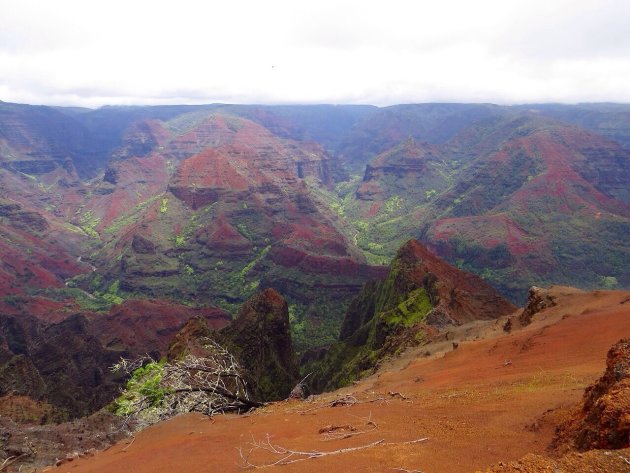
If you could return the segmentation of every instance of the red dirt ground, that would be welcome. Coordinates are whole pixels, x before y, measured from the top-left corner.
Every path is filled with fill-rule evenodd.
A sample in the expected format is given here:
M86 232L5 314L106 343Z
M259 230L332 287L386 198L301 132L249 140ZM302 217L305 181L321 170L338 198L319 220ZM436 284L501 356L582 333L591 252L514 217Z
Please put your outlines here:
M246 416L221 416L211 420L199 415L185 415L155 426L91 458L78 459L51 470L76 473L238 472L243 468L238 449L248 452L253 441L263 442L268 436L273 444L296 450L328 452L383 442L373 447L282 465L269 466L266 470L287 472L385 472L403 469L434 473L474 472L502 462L514 462L527 454L545 455L556 425L566 417L570 407L581 400L584 389L604 372L607 351L613 343L630 334L630 292L597 291L591 294L557 286L553 290L559 305L540 312L528 328L506 334L501 330L504 320L475 323L453 329L441 343L408 352L373 376L350 388L319 396L312 402L293 401L276 403ZM255 465L269 465L283 458L255 448L248 460ZM345 394L351 394L359 401L351 405L331 407L329 403ZM346 438L328 439L333 433L356 434ZM459 349L450 349L453 340L459 341ZM421 354L428 349L434 354L423 358ZM621 473L626 466L621 459L618 463ZM424 438L428 439L417 443L404 443Z

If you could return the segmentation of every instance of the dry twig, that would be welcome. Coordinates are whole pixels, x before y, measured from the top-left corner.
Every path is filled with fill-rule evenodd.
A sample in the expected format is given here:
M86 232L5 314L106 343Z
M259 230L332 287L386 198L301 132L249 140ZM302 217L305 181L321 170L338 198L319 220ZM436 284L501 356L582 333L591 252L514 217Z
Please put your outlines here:
M403 400L407 400L410 399L402 394L403 393L397 392L389 391L388 394L392 397L399 397Z
M333 425L325 427L319 430L319 433L323 435L325 441L334 440L339 440L356 436L372 432L378 428L378 426L372 419L372 415L371 412L368 418L359 418L365 421L366 429L360 430L349 424L339 426Z
M346 394L327 403L304 410L297 412L303 415L311 412L317 410L329 407L347 407L359 404L372 403L382 401L387 403L387 399L383 397L365 400L359 400L354 396L350 394Z
M28 457L35 456L37 453L32 442L29 441L28 438L25 438L25 442L26 450L18 455L11 456L5 459L0 466L0 472L5 471L13 464L20 460Z
M391 442L387 443L382 439L366 444L355 447L350 447L329 451L302 451L289 449L272 443L269 435L267 435L265 440L260 443L252 438L251 447L247 452L241 447L237 448L241 461L241 467L245 469L258 469L281 465L286 465L306 460L348 453L375 447L382 446L405 445L419 443L428 440L428 438L422 438L404 442ZM255 463L250 459L253 453L259 450L266 451L279 459L267 463L259 464Z

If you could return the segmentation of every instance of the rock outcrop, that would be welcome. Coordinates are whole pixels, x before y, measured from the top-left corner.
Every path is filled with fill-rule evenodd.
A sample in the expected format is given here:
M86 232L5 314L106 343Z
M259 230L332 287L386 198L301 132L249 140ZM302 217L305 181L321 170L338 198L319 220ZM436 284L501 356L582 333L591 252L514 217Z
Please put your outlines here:
M108 314L97 314L85 311L69 315L64 320L54 323L39 320L25 313L14 315L0 314L0 396L12 394L27 396L36 401L46 401L51 407L52 413L49 417L57 420L87 415L103 407L117 395L122 378L110 371L110 367L122 357L131 358L148 353L157 358L165 355L170 340L191 317L200 317L206 324L215 329L224 328L230 321L229 313L217 308L191 308L164 301L139 301L131 300L112 308Z
M233 323L218 334L218 341L225 346L235 355L248 377L248 382L256 399L267 400L286 399L298 380L298 365L291 338L288 309L285 299L275 289L268 289L256 294L244 303Z
M315 361L313 370L317 371L314 382L317 389L327 389L346 384L374 369L382 358L396 354L408 346L421 343L438 330L450 324L459 324L475 320L496 318L513 312L516 308L479 277L462 271L441 260L415 239L402 246L389 268L389 272L385 280L368 282L359 295L350 304L343 323L338 343L332 346L326 356Z
M172 340L168 349L167 360L175 360L189 354L203 357L206 353L207 340L211 339L223 346L234 356L243 370L248 385L255 399L265 401L286 399L298 380L298 364L291 337L287 302L275 289L267 289L256 294L243 304L237 316L231 325L217 331L209 327L207 319L200 317L192 317Z
M15 394L27 396L39 401L44 400L54 408L53 418L75 417L89 414L107 403L116 395L118 385L116 377L107 369L116 362L121 353L103 347L96 337L89 332L89 322L83 315L77 314L57 324L48 325L24 315L18 317L0 316L0 395Z
M595 449L615 449L630 448L630 339L622 339L610 349L607 355L606 371L600 379L585 390L583 404L573 419L558 428L554 446L560 449L568 447L583 451Z
M527 304L518 318L521 326L526 326L531 323L533 315L548 307L552 307L556 305L555 299L548 289L541 288L533 285L528 292Z

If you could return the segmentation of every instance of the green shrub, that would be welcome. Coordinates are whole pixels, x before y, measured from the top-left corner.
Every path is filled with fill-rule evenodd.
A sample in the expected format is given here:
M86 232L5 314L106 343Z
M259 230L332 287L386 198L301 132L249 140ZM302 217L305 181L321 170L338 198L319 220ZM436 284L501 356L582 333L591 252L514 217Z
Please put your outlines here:
M112 410L116 415L127 416L136 412L138 402L143 399L147 401L149 408L156 408L160 407L169 390L161 385L164 372L164 361L158 362L151 362L135 370L127 383L124 393L114 401Z

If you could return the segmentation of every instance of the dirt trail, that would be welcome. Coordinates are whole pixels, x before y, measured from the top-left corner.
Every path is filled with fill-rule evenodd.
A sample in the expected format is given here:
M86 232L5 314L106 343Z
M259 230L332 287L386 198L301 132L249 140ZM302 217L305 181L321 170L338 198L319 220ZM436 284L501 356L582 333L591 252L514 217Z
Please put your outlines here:
M328 452L380 443L371 447L285 465L269 466L266 471L299 472L392 472L402 469L434 473L475 472L497 463L517 460L528 453L545 454L556 424L567 415L567 409L581 399L584 388L603 373L607 351L613 343L630 334L630 292L600 291L592 294L556 287L558 305L536 315L531 327L505 335L500 323L476 324L453 331L453 336L459 340L466 336L480 340L461 341L458 349L424 359L419 356L426 348L408 353L378 374L352 387L320 396L313 402L283 402L267 407L247 416L222 416L212 421L200 415L186 415L147 429L132 441L126 440L95 457L71 461L51 470L76 473L242 472L243 461L238 449L248 452L253 441L263 442L268 436L272 444L296 450ZM285 457L256 447L247 460L256 466L269 465ZM343 395L349 395L355 404L335 407L326 406ZM450 345L450 341L430 348L432 352ZM424 438L429 440L414 443L406 443Z

